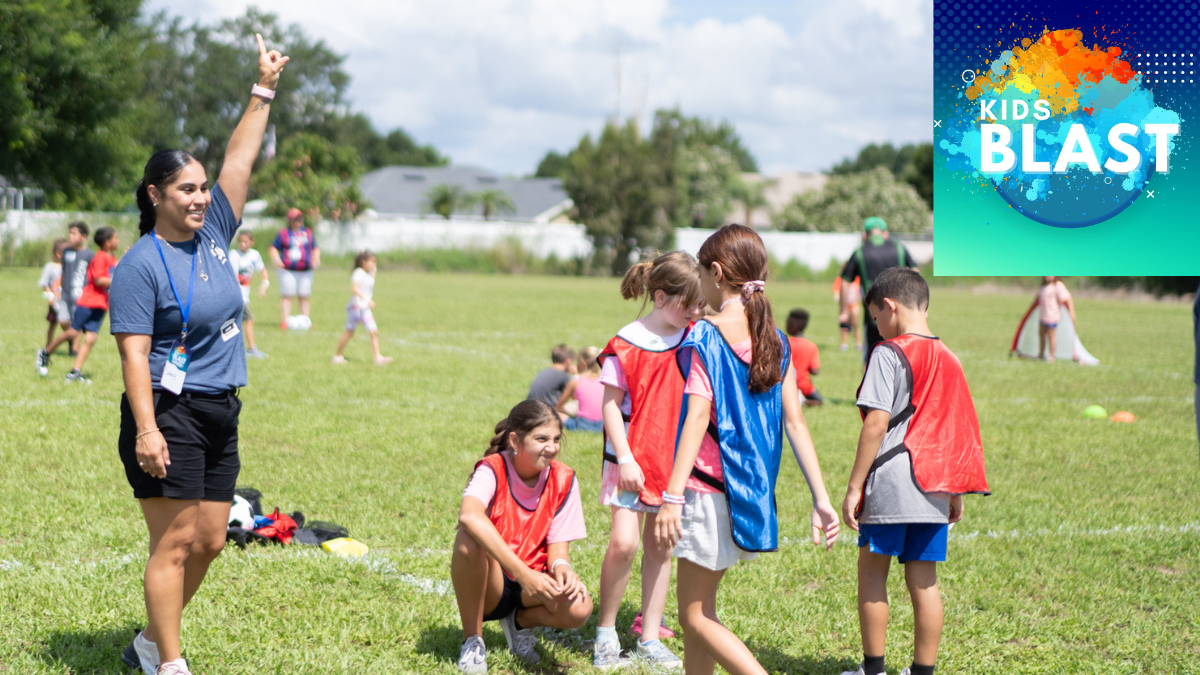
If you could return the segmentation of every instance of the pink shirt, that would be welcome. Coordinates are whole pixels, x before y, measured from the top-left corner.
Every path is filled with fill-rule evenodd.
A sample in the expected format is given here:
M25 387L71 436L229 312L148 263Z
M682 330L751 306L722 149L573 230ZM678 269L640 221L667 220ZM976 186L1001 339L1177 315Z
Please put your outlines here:
M689 376L684 389L684 395L697 395L711 402L713 401L713 393L710 379L702 360L697 357L693 351ZM723 480L723 470L721 465L720 450L718 445L706 432L703 437L695 465L700 470L718 480ZM751 358L752 346L751 337L731 345L735 354L744 362L748 364ZM719 492L719 491L693 477L689 477L686 488L699 492ZM715 424L717 420L715 406L710 411L710 420Z
M1038 300L1040 312L1040 323L1055 324L1061 320L1061 304L1071 298L1064 284L1058 280L1053 283L1042 286L1038 293Z
M577 478L573 482L565 506L554 516L546 540L547 544L575 541L586 537L586 533ZM512 466L511 452L506 452L510 461L506 463L508 470L508 480L514 497L519 504L528 510L536 509L548 476L549 468L542 471L534 487L529 487L516 473ZM464 498L474 497L484 504L489 513L497 490L496 475L484 464L476 469L463 493Z
M589 420L598 421L602 419L601 410L605 387L598 377L593 377L587 374L579 376L573 396L579 401L579 416ZM610 362L617 359L609 359Z

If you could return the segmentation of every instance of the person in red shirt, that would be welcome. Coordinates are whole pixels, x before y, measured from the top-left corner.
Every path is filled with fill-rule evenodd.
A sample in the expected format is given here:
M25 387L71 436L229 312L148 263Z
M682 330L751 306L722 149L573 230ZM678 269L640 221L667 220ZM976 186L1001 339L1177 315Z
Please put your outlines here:
M84 287L77 300L70 329L61 334L46 350L51 353L60 343L73 341L82 331L84 338L79 344L72 370L66 376L66 382L90 383L82 374L81 370L98 338L100 328L108 309L108 298L112 272L118 263L113 253L119 245L119 237L112 227L101 227L94 233L94 240L100 249L89 264Z
M786 324L791 353L792 362L796 373L798 388L805 406L820 406L825 402L813 384L810 377L818 374L820 365L818 346L802 336L809 320L809 314L805 309L797 308L790 311Z

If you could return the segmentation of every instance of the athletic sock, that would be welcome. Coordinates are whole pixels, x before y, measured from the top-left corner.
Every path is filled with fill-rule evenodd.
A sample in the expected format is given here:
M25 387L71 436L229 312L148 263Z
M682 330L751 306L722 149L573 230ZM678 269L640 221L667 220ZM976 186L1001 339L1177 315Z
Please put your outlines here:
M910 671L911 675L933 675L935 667L935 665L920 665L915 663L915 660L910 667Z
M597 626L595 642L597 643L608 642L620 642L616 630L615 625L607 627Z
M881 675L885 673L884 656L880 656L874 657L864 654L862 666L864 675Z

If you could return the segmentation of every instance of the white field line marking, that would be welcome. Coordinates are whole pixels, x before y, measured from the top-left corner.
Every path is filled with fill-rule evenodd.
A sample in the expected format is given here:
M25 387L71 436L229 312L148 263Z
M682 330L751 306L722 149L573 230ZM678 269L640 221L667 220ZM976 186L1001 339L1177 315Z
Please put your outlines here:
M47 400L31 399L29 400L0 400L0 408L6 407L17 408L48 406L74 407L91 405L98 406L112 406L116 405L116 401L102 400L76 399Z
M259 561L272 562L278 560L309 558L363 566L370 571L386 578L393 578L424 593L445 596L453 592L450 581L426 578L403 572L399 566L389 558L380 554L370 553L360 558L345 558L319 550L306 547L302 549L290 549L280 554L273 552L246 552L245 557ZM77 559L73 561L30 564L15 560L0 559L0 572L34 573L44 570L59 572L96 569L113 570L136 564L140 566L144 564L146 554L136 553L84 561Z

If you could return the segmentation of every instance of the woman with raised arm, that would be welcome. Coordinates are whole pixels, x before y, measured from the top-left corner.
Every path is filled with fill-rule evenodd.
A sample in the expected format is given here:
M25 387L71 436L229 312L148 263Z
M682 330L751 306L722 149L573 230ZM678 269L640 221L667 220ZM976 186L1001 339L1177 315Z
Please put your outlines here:
M226 253L240 223L252 168L260 149L277 83L288 57L266 47L258 34L259 76L242 119L231 136L219 178L211 188L203 166L186 150L163 150L150 157L137 190L141 238L129 249L113 277L110 296L111 330L117 341L126 391L121 400L119 453L135 497L139 500L149 532L149 557L143 577L148 626L121 655L126 664L150 674L190 675L180 649L181 614L224 545L227 523L240 464L237 449L240 402L237 391L246 384L245 354L239 334L243 306L239 284Z

